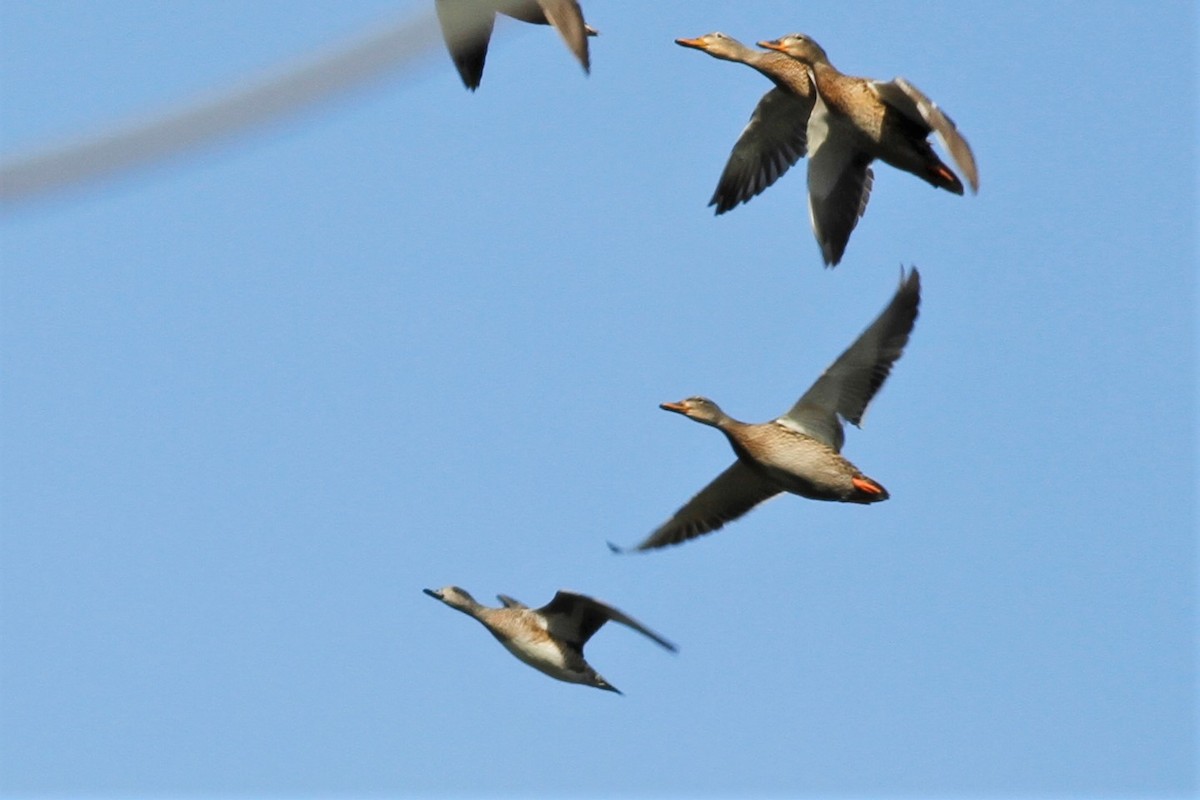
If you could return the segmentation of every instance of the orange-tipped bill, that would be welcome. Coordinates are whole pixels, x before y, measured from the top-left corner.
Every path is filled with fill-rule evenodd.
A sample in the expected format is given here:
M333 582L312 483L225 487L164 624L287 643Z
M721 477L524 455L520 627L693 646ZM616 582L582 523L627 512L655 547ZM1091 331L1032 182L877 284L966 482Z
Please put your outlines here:
M704 42L699 38L694 38L690 39L686 38L678 38L674 40L677 45L698 49L704 49Z
M757 42L757 45L764 48L781 52L785 52L784 48L775 40L770 41L761 41Z
M684 401L680 401L678 402L669 402L661 403L659 407L662 409L686 415L689 409L688 404Z

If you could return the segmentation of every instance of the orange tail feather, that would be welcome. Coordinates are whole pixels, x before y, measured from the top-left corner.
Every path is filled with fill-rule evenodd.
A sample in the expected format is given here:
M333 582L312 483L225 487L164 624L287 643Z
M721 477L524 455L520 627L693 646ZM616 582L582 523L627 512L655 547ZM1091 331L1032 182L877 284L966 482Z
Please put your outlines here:
M936 187L945 189L955 194L960 195L964 195L964 187L960 179L947 167L943 164L937 163L930 166L929 173L930 173L929 180Z

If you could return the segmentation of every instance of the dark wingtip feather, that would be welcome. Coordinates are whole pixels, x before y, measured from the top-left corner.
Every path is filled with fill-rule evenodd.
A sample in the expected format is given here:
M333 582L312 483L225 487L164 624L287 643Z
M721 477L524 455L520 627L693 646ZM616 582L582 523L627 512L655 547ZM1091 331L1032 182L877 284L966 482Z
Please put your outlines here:
M727 196L723 195L719 188L708 203L708 207L715 207L714 215L720 215L736 207L737 203L736 201L731 202Z

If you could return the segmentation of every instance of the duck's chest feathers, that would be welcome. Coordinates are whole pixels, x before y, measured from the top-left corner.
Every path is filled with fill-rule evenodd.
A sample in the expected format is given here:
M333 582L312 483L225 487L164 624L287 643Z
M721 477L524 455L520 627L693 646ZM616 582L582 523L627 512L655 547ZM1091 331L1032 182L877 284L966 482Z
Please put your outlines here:
M814 74L819 93L826 108L827 123L836 135L850 135L851 131L857 132L870 141L877 141L881 132L883 104L864 79L844 75L825 65L815 65Z

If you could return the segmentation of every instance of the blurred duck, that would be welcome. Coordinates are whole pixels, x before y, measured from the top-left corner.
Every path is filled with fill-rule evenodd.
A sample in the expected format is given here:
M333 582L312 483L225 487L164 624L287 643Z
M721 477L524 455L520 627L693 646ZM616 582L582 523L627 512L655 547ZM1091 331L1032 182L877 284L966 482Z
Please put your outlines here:
M808 67L779 52L756 50L721 32L714 32L695 38L681 38L674 40L679 45L700 50L715 58L744 64L752 67L773 81L777 86L764 94L734 146L709 205L717 207L715 213L719 215L753 198L775 182L806 153L806 130L815 99Z
M560 590L547 605L534 610L507 595L497 595L504 608L484 607L464 590L453 585L436 590L424 589L424 593L478 620L518 659L553 678L570 683L578 683L621 694L586 662L582 650L586 643L608 620L619 622L643 634L668 650L677 651L676 646L620 611L590 597Z
M891 302L844 353L822 375L786 414L770 422L751 424L732 419L707 397L693 397L659 406L720 430L727 438L738 459L634 549L646 550L677 544L715 530L747 513L755 506L785 491L816 500L869 504L889 499L887 491L840 454L844 439L842 418L858 426L869 402L883 384L906 345L917 316L920 297L919 273L913 268L906 277L902 271L900 285Z
M500 13L528 23L553 25L586 71L591 71L587 37L597 35L597 31L585 23L579 3L574 0L436 0L436 9L445 42L465 86L473 92L480 84L496 14Z
M930 99L903 77L884 82L845 75L832 66L825 51L810 37L799 33L757 44L791 57L810 68L817 95L807 130L809 158L808 172L809 206L812 225L827 266L839 263L850 235L864 209L872 177L869 166L875 158L921 178L934 186L962 196L965 187L957 175L937 157L926 138L934 132L976 193L979 185L977 169L971 149L952 121Z

